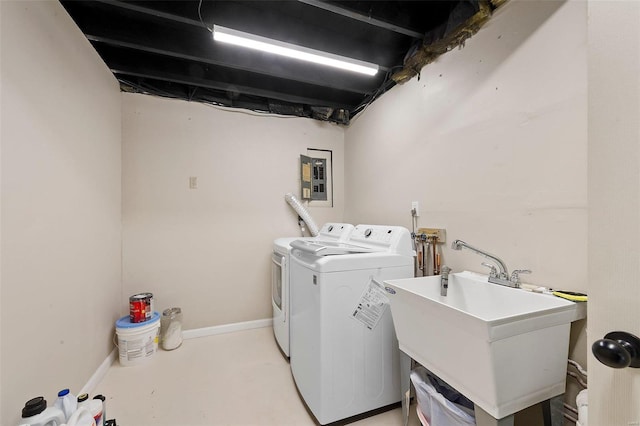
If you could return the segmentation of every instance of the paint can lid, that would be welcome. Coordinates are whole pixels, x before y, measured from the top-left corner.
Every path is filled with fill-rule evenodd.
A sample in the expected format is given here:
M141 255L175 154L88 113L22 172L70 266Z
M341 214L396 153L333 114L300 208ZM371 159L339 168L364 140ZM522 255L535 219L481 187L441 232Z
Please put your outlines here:
M166 317L173 318L181 314L181 308L177 307L172 307L174 308L169 308L164 310L163 313L163 318L168 318Z
M141 322L135 323L131 323L129 315L123 317L117 320L115 324L117 328L124 329L129 329L148 326L149 325L160 320L160 314L157 312L153 312L151 319Z

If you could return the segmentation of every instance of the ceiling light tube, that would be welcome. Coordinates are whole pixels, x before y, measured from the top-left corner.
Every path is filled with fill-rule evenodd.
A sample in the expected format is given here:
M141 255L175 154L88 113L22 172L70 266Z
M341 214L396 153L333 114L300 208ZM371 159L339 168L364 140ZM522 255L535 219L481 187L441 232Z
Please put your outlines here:
M214 24L213 35L214 40L266 52L328 66L360 73L372 76L378 72L378 65L350 58L279 41L219 26Z

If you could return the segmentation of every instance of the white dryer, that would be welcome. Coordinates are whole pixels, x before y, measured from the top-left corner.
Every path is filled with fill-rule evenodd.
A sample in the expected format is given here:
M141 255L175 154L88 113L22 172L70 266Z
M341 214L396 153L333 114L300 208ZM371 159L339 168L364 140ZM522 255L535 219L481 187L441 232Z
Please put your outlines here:
M376 283L395 278L409 278L413 276L414 253L409 231L404 227L369 225L357 225L346 243L325 244L317 241L293 241L291 257L291 368L295 382L301 395L318 422L323 425L391 405L400 401L400 362L398 345L388 305L371 306L372 310L367 312L366 308L371 300L366 298ZM363 313L363 317L357 319L356 313Z
M320 230L318 236L305 238L297 237L287 237L274 240L272 259L272 278L271 276L272 290L273 324L274 335L277 342L283 353L288 357L290 356L290 276L290 270L289 266L291 249L290 244L294 240L316 241L337 242L346 241L354 227L353 225L341 223L326 223Z

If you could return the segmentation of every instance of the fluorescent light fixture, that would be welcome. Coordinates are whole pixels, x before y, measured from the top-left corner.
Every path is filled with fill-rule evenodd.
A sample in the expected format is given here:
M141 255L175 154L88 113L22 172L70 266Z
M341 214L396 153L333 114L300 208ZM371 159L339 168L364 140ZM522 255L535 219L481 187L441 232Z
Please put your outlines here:
M215 25L214 24L213 35L214 40L253 49L323 65L365 74L372 76L378 72L378 65L346 57L312 49L255 35Z

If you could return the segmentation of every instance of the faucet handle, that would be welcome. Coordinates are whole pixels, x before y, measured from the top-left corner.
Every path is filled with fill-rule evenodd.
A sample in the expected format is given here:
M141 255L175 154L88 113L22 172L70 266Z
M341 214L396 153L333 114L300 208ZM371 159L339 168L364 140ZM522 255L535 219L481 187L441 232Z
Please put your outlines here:
M490 276L495 277L497 277L497 270L494 265L484 262L480 264L485 267L490 268Z
M510 279L511 282L516 283L520 283L520 279L519 274L530 274L533 272L532 271L527 269L523 269L519 270L517 269L512 272Z

